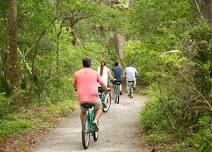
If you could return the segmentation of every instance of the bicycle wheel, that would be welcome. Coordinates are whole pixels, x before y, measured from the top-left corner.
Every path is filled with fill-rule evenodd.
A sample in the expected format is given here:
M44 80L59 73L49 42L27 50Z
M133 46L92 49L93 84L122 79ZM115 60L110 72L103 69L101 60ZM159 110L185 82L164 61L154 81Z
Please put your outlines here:
M133 98L133 82L130 86L130 98Z
M84 149L87 149L89 146L90 139L89 124L89 118L87 114L86 115L83 120L82 125L82 142Z
M109 92L108 95L105 97L105 101L103 103L103 110L102 108L103 112L107 113L106 112L110 109L111 103L111 95Z
M117 103L117 85L115 85L114 90L114 95L115 103Z
M116 103L119 104L120 96L120 90L118 89L120 89L118 85L117 87L117 91L116 94L117 92L116 97Z

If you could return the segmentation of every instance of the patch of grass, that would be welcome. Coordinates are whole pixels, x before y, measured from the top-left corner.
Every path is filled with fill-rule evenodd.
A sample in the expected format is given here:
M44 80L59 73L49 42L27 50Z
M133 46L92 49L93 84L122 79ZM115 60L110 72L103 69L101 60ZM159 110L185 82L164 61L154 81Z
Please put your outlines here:
M75 101L66 101L55 104L51 104L43 106L32 106L28 107L20 108L20 110L13 113L7 116L4 120L0 120L0 141L1 141L6 137L10 135L18 134L23 132L27 129L36 129L43 128L47 129L48 128L52 128L55 124L56 119L61 116L66 116L77 107L77 102Z
M164 133L160 131L147 131L149 132L145 132L144 137L144 138L148 144L149 143L152 147L154 147L155 150L160 150L166 148L167 144L173 143L172 142L173 138L169 135L170 134Z
M16 120L5 120L1 122L0 127L0 138L6 137L6 136L11 134L18 133L25 129L33 127L32 126L32 122L26 120L18 119Z

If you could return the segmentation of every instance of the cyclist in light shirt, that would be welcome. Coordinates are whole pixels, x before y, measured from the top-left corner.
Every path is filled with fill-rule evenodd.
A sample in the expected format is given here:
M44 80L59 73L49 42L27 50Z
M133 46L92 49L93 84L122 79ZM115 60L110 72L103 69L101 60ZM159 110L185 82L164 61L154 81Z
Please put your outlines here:
M101 63L100 67L97 68L97 71L100 75L102 79L106 86L109 86L109 78L112 80L114 80L113 75L112 77L111 70L106 66L106 62L105 61L101 61Z
M135 90L136 82L136 76L138 73L136 69L136 68L133 67L131 63L130 64L129 62L128 67L126 67L124 72L126 77L126 88L129 95L129 89L128 85L129 87L129 82L127 81L134 81L134 85L133 89Z

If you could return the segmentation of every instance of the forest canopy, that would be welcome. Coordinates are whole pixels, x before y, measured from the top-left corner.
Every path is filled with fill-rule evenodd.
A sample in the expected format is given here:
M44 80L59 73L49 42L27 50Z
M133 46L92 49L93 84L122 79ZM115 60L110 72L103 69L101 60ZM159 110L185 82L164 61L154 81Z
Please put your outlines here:
M147 141L153 142L163 138L176 138L181 141L174 146L173 150L198 151L208 151L211 147L211 137L212 87L212 2L207 0L194 0L190 1L182 0L62 0L0 0L0 7L0 124L12 114L22 107L37 105L57 104L67 100L75 100L75 92L71 85L72 76L74 72L82 67L81 61L84 56L92 57L92 68L96 69L101 60L107 60L109 68L118 60L124 68L130 61L138 70L138 79L141 83L140 88L147 88L149 99L140 117L141 126L146 132Z

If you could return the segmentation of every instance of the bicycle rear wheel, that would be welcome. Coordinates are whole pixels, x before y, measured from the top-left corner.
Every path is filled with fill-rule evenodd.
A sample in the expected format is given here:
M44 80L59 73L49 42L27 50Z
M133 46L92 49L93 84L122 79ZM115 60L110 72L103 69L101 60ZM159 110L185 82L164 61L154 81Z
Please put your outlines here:
M89 118L87 114L86 115L83 120L82 125L82 142L84 149L87 149L89 146L90 139L89 124Z
M115 85L114 89L114 93L115 103L119 104L117 103L119 103L119 96L120 94L119 85Z
M110 109L111 103L111 95L109 92L107 96L106 94L105 101L103 103L103 110L102 108L103 112L107 113L106 112Z
M118 95L117 98L117 104L119 104L120 99L120 95Z
M130 87L130 98L133 98L133 84L131 84Z
M119 104L120 96L120 92L119 88L120 90L119 86L117 86L116 97L116 103Z

